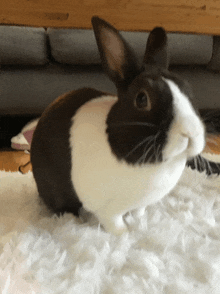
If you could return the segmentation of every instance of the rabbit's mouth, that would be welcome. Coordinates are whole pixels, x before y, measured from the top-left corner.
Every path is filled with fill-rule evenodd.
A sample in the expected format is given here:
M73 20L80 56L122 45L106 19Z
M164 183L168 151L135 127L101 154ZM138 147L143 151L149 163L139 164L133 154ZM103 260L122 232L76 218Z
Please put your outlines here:
M188 157L193 157L198 155L202 152L205 147L205 138L204 133L201 133L196 136L191 138L189 138L188 148L187 149L187 153Z
M167 144L163 152L163 157L164 161L168 160L169 159L177 156L187 151L189 147L190 143L190 139L187 136L179 134L177 135L176 135L172 142L172 144Z
M196 113L190 101L184 92L179 89L178 85L171 80L165 79L170 88L173 98L173 114L174 119L169 129L167 137L167 143L164 150L163 156L164 160L181 154L185 154L187 159L199 155L203 150L205 146L205 128L203 123Z

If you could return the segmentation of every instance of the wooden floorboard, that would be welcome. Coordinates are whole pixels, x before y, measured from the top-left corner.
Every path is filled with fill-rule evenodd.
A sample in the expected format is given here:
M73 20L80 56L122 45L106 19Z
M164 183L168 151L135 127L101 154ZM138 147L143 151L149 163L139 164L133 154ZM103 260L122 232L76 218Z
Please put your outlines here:
M25 165L30 161L30 155L25 153L24 151L1 151L0 154L0 170L11 171L18 171L20 166L21 168ZM31 167L30 168L31 170Z

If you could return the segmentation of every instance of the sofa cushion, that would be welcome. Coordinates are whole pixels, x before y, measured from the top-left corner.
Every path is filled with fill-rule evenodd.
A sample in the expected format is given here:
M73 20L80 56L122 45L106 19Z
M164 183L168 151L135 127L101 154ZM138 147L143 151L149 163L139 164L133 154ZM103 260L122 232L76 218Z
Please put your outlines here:
M48 62L47 57L46 33L43 28L35 28L12 26L0 26L0 64L21 65L40 65L44 64Z
M15 68L2 68L1 72L0 87L0 116L6 114L18 114L22 115L27 114L33 114L37 116L42 113L46 106L59 96L66 92L84 87L91 87L106 92L116 94L116 89L114 85L104 73L100 66L60 66L56 64L52 64L37 69L31 68L25 69ZM220 108L220 73L215 73L207 70L205 66L182 66L176 65L171 67L171 70L189 81L192 86L195 95L193 102L198 108Z
M69 29L55 29L49 28L47 32L49 37L52 56L58 62L68 64L96 64L100 63L100 60L94 35L93 30ZM213 40L212 36L201 35L183 34L170 33L168 36L168 42L171 60L171 64L178 64L182 65L193 64L206 64L210 61L212 54ZM146 45L146 41L149 33L141 32L122 32L122 34L134 49L140 61L143 57Z
M214 36L213 41L213 54L210 62L208 66L209 69L216 71L220 71L220 36Z

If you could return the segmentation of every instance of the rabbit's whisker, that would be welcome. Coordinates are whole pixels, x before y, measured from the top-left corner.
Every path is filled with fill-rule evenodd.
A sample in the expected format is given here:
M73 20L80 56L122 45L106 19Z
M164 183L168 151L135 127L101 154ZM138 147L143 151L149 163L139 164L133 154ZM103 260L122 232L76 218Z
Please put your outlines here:
M152 137L154 138L154 136L150 136L146 138L136 145L131 151L127 153L125 157L126 157L126 158L130 155L137 149L145 143L150 139L151 142L153 140ZM149 145L149 142L148 143Z
M159 144L157 149L156 156L156 162L159 162L160 150L161 144Z
M161 132L159 130L158 132L155 136L154 142L154 146L155 158L156 162L157 160L157 156L158 148L156 151L156 141Z
M147 152L143 152L145 153L139 158L138 163L140 163L144 164L147 156L153 147L153 143L146 151Z
M161 146L160 144L157 149L156 151L156 141L160 133L160 131L158 131L158 133L154 136L150 136L153 137L149 142L148 141L144 149L143 155L139 158L138 163L142 163L143 164L146 160L147 156L152 149L153 148L154 148L154 152L153 153L149 159L146 161L150 162L150 160L155 154L156 161L158 160L159 162L159 150ZM154 144L151 144L152 143Z
M119 122L117 123L111 123L110 126L126 126L130 125L132 126L136 125L139 126L143 126L156 127L156 125L152 123L142 122Z
M142 163L144 163L147 157L147 156L151 150L154 146L154 145L153 143L150 147L149 144L152 143L153 140L155 140L155 136L152 136L154 137L150 140L151 141L147 143L145 147L143 155L141 156L138 162L138 163L142 161ZM142 159L143 157L143 161Z
M152 158L155 154L153 153L149 158L147 162L149 162L149 164Z

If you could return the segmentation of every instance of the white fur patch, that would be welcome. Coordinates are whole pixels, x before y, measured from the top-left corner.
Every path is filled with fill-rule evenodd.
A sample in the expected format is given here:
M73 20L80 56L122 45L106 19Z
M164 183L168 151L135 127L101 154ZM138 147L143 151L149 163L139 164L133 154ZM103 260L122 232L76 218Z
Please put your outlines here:
M163 154L165 158L169 158L185 152L188 157L192 157L197 155L202 152L205 146L205 130L202 122L196 113L192 105L187 97L179 88L173 81L163 78L163 79L168 85L171 91L173 97L174 117L168 136L168 143L165 149Z
M126 164L124 161L118 161L112 152L108 142L106 131L106 119L109 111L118 98L109 96L95 99L85 104L78 110L73 119L73 124L70 130L70 144L72 152L72 169L71 176L74 187L85 209L94 213L107 230L117 234L123 233L126 229L122 218L128 211L136 209L141 213L140 209L159 200L165 196L176 184L180 177L185 166L186 159L186 155L182 154L163 163L151 164L146 164L141 167Z
M79 219L70 214L58 217L42 214L42 210L32 173L23 175L18 172L13 173L0 171L0 225L1 229L0 242L0 288L2 294L33 294L42 293L65 294L69 293L80 294L96 293L133 294L141 293L168 294L205 294L220 294L220 265L219 261L220 253L220 177L213 176L207 178L204 173L199 173L186 167L179 183L171 193L161 201L148 207L145 214L139 219L127 214L126 220L130 232L118 238L103 231L94 217L89 214L83 214Z
M66 214L60 218L42 215L42 207L38 198L37 188L32 173L23 175L17 172L12 173L0 171L0 196L1 202L0 225L1 229L0 242L1 261L0 266L0 288L2 294L24 294L51 293L55 294L118 293L123 294L152 293L181 294L185 293L202 294L210 293L215 294L220 293L220 283L219 279L220 269L219 259L220 253L220 236L219 232L220 224L219 210L220 206L220 177L215 176L207 178L204 173L199 173L186 168L180 182L170 194L157 204L149 206L144 215L139 220L127 214L126 219L129 229L129 233L117 238L102 231L95 217L85 214L80 218L76 218L71 214Z

